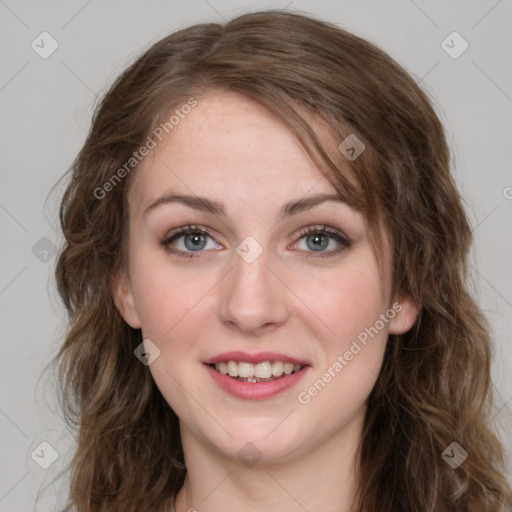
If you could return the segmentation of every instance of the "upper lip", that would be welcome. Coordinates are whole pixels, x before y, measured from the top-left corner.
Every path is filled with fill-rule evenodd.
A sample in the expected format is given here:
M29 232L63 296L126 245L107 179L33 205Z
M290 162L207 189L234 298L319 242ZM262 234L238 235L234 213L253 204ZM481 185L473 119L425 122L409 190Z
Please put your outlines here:
M232 351L217 355L203 362L206 364L216 364L221 362L234 361L241 361L255 364L267 361L276 361L289 362L303 366L310 364L307 361L301 360L294 357L279 353L271 352L260 352L252 354L240 351Z

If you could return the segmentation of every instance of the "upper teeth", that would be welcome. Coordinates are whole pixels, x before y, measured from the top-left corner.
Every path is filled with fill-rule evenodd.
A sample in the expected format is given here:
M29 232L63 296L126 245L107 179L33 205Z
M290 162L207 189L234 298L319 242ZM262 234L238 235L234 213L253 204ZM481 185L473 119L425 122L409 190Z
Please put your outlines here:
M302 366L298 364L294 364L290 362L274 361L266 361L255 364L253 364L246 362L228 361L215 364L215 369L221 373L226 374L232 377L252 378L251 377L261 378L280 377L284 374L288 375L295 371L301 370Z

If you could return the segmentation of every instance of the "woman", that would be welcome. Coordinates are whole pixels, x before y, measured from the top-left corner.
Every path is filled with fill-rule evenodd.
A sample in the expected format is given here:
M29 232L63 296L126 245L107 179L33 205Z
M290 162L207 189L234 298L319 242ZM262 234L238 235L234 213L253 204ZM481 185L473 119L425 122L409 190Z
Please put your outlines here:
M141 511L318 510L371 512L396 511L504 511L510 507L510 490L503 475L503 449L490 428L490 345L488 328L464 281L471 231L449 168L449 154L442 126L426 96L405 71L377 47L334 26L299 14L272 11L243 15L224 25L195 25L158 41L118 78L97 109L87 141L75 161L61 208L61 223L66 243L59 257L56 274L59 290L70 315L69 332L58 356L66 414L79 428L78 446L73 459L69 508L81 511Z

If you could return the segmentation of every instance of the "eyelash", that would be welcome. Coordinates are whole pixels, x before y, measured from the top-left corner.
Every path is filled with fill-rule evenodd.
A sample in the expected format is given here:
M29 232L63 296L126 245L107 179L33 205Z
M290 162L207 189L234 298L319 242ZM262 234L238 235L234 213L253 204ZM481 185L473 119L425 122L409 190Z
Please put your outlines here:
M331 229L324 225L320 227L316 226L310 226L306 228L302 228L299 232L298 240L310 235L325 235L335 240L341 246L336 249L328 251L319 251L314 257L332 257L351 247L352 243L348 238L337 231ZM167 251L178 256L189 258L197 257L193 252L205 252L203 251L183 251L170 248L171 243L182 236L189 234L199 234L206 235L213 239L211 232L208 228L188 225L177 229L168 234L160 243ZM315 252L313 251L305 251L308 252Z

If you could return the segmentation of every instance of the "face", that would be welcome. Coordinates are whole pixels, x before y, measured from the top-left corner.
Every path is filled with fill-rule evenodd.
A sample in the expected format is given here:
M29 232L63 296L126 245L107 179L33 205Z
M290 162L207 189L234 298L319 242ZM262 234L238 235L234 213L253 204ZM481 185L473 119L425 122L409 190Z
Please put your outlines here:
M141 329L148 351L156 345L160 353L148 367L161 392L180 420L182 438L235 461L247 449L268 462L288 460L360 432L365 404L380 369L388 334L406 332L413 324L416 312L406 299L391 296L390 263L386 254L376 257L369 240L363 217L337 198L335 189L323 176L288 129L258 105L229 93L212 93L204 97L144 161L134 177L129 193L129 265L118 276L113 292L118 310L132 327Z

